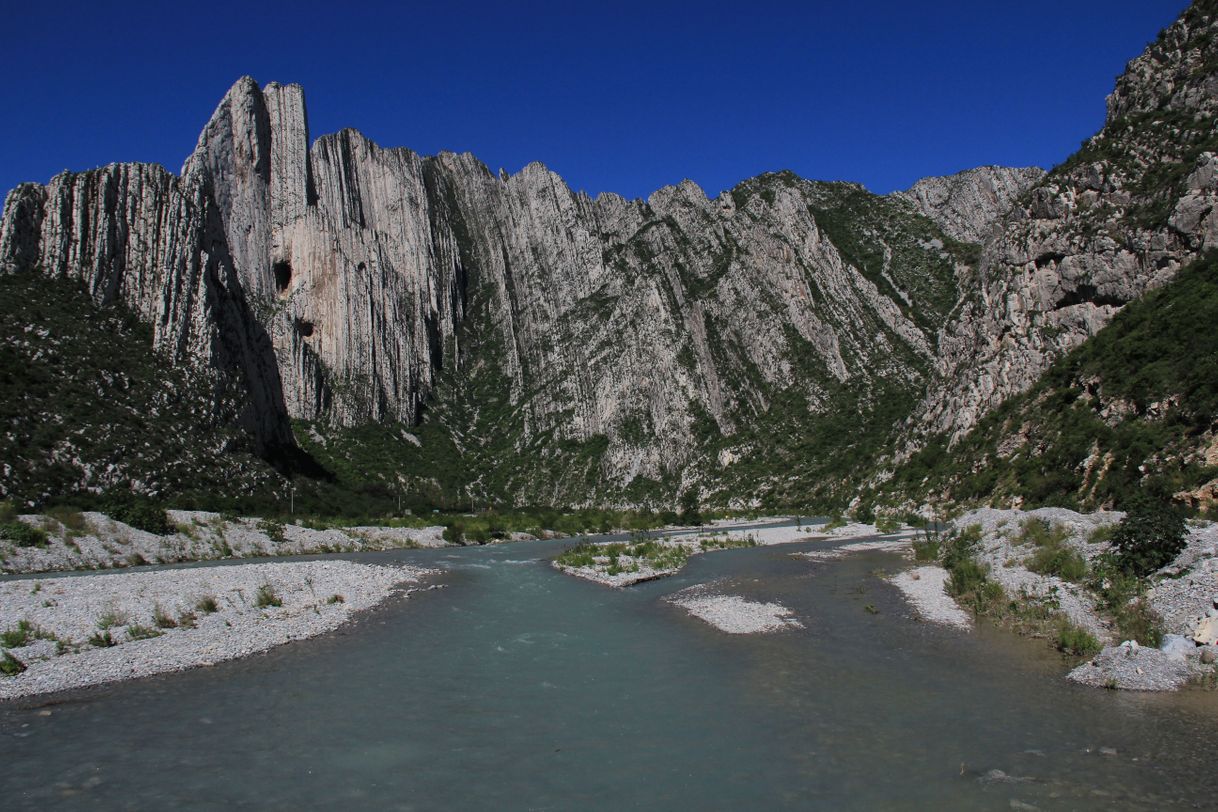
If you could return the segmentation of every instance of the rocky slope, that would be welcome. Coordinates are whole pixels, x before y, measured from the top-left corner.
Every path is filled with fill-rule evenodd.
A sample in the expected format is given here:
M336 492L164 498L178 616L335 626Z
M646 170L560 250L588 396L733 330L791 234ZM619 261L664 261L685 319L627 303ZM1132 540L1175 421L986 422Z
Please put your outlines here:
M1218 338L1211 326L1218 322L1218 258L1211 252L1181 270L1171 282L1124 307L1102 331L1053 364L1027 392L1009 398L948 450L944 437L915 453L882 488L881 502L1057 505L1090 509L1123 504L1138 491L1150 490L1202 510L1213 508L1218 500L1218 427L1213 422L1218 409Z
M1106 124L1080 151L1021 196L983 252L977 281L957 316L945 329L937 370L945 385L933 389L920 410L919 428L926 434L942 432L959 439L1001 401L1030 387L1054 360L1096 334L1125 304L1164 282L1218 239L1218 118L1218 2L1198 0L1139 57L1131 62L1109 98Z
M959 297L957 286L976 254L905 203L875 197L856 185L810 183L787 173L762 176L712 200L690 181L640 200L578 194L540 164L497 177L470 155L419 156L406 149L383 149L351 129L310 142L303 95L299 86L259 85L246 77L223 98L177 178L155 165L115 165L19 187L9 195L0 231L0 267L81 279L99 306L122 301L155 328L154 346L174 363L204 372L224 397L245 404L242 420L266 455L292 444L289 417L311 422L316 437L371 422L417 424L429 407L439 428L427 434L442 454L466 458L472 490L488 497L560 501L592 492L674 491L706 477L687 468L695 459L721 469L765 442L754 438L735 450L728 439L771 412L776 399L813 418L840 407L839 391L849 387L851 411L861 415L903 413L918 396L937 354L936 331ZM505 477L521 458L538 462Z
M921 213L938 223L948 235L963 242L984 243L993 230L1017 199L1044 177L1045 171L1038 167L1014 168L988 166L964 171L951 176L926 178L919 181L909 189L893 195L912 202Z
M1104 129L1053 173L989 167L921 182L906 192L880 198L853 184L814 183L787 173L764 174L712 199L690 181L638 200L576 192L540 164L496 176L471 155L419 156L406 149L383 149L351 129L311 141L302 88L240 79L222 100L177 177L154 165L115 165L19 187L8 196L0 229L0 270L79 278L100 307L121 301L153 327L156 350L213 385L217 404L236 403L256 450L290 472L295 441L370 492L433 491L453 500L550 503L665 500L693 487L707 499L768 505L844 503L892 445L904 448L898 459L963 436L1005 399L1030 387L1052 362L1099 331L1125 303L1166 282L1216 239L1218 64L1214 51L1217 0L1198 0L1119 80Z
M185 365L169 366L151 349L153 329L121 303L98 309L78 279L49 279L31 273L0 274L0 499L18 498L26 503L42 503L67 496L125 490L132 483L150 497L173 495L178 505L224 493L232 496L274 492L279 479L269 465L257 458L251 438L236 425L245 405L231 390L217 389L210 378Z

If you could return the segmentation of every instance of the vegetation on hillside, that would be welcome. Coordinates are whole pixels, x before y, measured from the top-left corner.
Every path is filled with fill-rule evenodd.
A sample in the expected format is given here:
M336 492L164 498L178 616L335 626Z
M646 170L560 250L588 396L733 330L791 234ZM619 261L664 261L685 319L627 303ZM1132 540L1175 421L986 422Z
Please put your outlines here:
M1078 509L1125 505L1145 491L1162 500L1218 477L1218 467L1206 462L1204 450L1214 446L1218 402L1218 318L1218 258L1211 254L1182 270L1172 282L1125 307L1105 329L1053 365L1029 392L1009 399L949 451L943 438L931 443L906 462L882 488L891 499L949 499L962 503L999 503L1020 499L1025 506L1060 506Z
M133 493L186 501L247 495L272 486L275 478L270 466L253 456L249 440L235 424L237 404L214 404L213 385L173 366L153 350L152 330L122 305L97 306L79 281L28 272L0 274L0 458L4 463L0 496L28 507L58 500L97 506L110 493Z

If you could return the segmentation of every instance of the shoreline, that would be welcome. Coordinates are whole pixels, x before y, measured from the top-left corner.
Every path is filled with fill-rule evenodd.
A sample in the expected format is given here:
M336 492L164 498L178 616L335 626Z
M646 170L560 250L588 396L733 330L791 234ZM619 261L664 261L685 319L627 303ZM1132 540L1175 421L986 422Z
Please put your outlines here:
M287 643L327 633L351 621L357 613L375 607L393 594L416 592L422 580L436 572L415 567L372 565L334 559L330 561L257 563L149 572L80 575L72 578L24 579L0 583L0 604L5 608L0 630L5 636L0 666L19 673L0 677L0 702L202 667L259 653Z
M700 584L682 590L664 598L664 602L682 609L691 617L701 621L725 633L734 635L753 634L767 634L785 630L805 628L805 624L797 618L792 610L778 603L749 600L741 596L717 592L714 584Z
M1061 549L1076 557L1080 571L1088 573L1110 548L1109 533L1125 515L1117 512L1078 513L1064 508L1042 508L1028 511L980 508L953 520L947 535L934 542L946 544L951 535L973 537L971 558L1000 598L983 605L980 615L1013 633L1054 641L1062 655L1079 657L1064 677L1072 682L1100 688L1139 691L1172 691L1218 679L1218 634L1213 633L1218 620L1218 523L1198 521L1189 526L1185 546L1173 561L1148 578L1146 592L1125 598L1124 609L1139 606L1145 626L1122 627L1119 616L1105 605L1095 583L1076 574L1069 579L1036 566L1037 553L1045 549ZM948 572L938 565L910 568L888 579L923 619L964 630L961 617L972 619L947 591Z
M918 616L926 622L967 631L973 629L973 617L960 607L947 591L948 572L940 566L923 566L907 570L885 579L899 590Z
M136 569L141 566L321 554L445 547L453 546L442 537L444 527L404 528L381 526L355 526L322 530L253 518L229 517L215 512L167 510L166 514L175 531L164 535L141 530L97 512L78 513L72 528L51 517L35 514L20 517L23 524L46 532L46 543L39 546L21 546L0 539L0 573L7 575L35 575L41 573Z

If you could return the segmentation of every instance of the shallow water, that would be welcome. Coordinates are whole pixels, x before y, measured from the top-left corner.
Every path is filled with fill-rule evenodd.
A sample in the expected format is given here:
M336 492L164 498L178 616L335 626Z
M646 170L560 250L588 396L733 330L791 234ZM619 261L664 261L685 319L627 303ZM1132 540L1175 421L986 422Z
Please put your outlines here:
M1063 664L1044 644L985 629L966 635L917 622L876 570L900 565L891 553L870 553L818 564L788 555L825 542L699 555L676 577L616 591L555 573L545 560L571 542L529 542L495 547L365 554L352 559L443 566L445 588L391 601L338 632L238 662L55 697L54 704L0 705L0 795L6 809L109 808L567 809L910 809L1010 809L1022 802L1043 809L1146 809L1210 807L1212 795L1203 782L1218 746L1218 695L1198 691L1170 696L1105 692L1066 684ZM726 636L661 600L679 588L719 579L738 593L790 606L807 628L765 636Z

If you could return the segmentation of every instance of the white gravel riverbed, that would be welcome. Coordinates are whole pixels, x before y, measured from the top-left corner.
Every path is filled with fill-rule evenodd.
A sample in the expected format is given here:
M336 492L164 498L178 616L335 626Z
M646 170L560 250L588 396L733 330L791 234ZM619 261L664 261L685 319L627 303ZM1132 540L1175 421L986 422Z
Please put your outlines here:
M826 561L837 560L855 553L875 551L904 552L910 550L912 542L908 539L899 538L890 540L881 540L851 543L832 548L821 550L816 550L790 554L794 557L815 561Z
M966 630L971 629L973 624L971 616L959 606L946 590L949 573L940 566L922 566L898 574L888 579L892 584L898 588L912 605L919 616L927 621Z
M0 583L0 632L6 632L1 658L11 658L26 668L20 674L0 677L0 700L78 688L207 665L248 655L333 630L350 619L355 612L377 605L397 588L415 585L431 571L411 567L368 565L336 560L229 565L164 571L15 580Z
M796 628L803 628L803 624L795 618L791 609L776 603L751 601L736 595L711 594L705 585L699 585L679 592L667 598L668 602L685 610L691 615L729 634L745 634L766 633Z
M168 510L167 515L175 530L164 536L140 530L96 512L84 512L75 516L76 529L65 526L52 517L33 514L19 517L23 523L46 531L49 543L39 547L22 547L0 538L0 572L15 573L123 568L137 565L223 559L448 546L441 527L410 528L368 526L318 529L251 518L228 517L214 512Z

